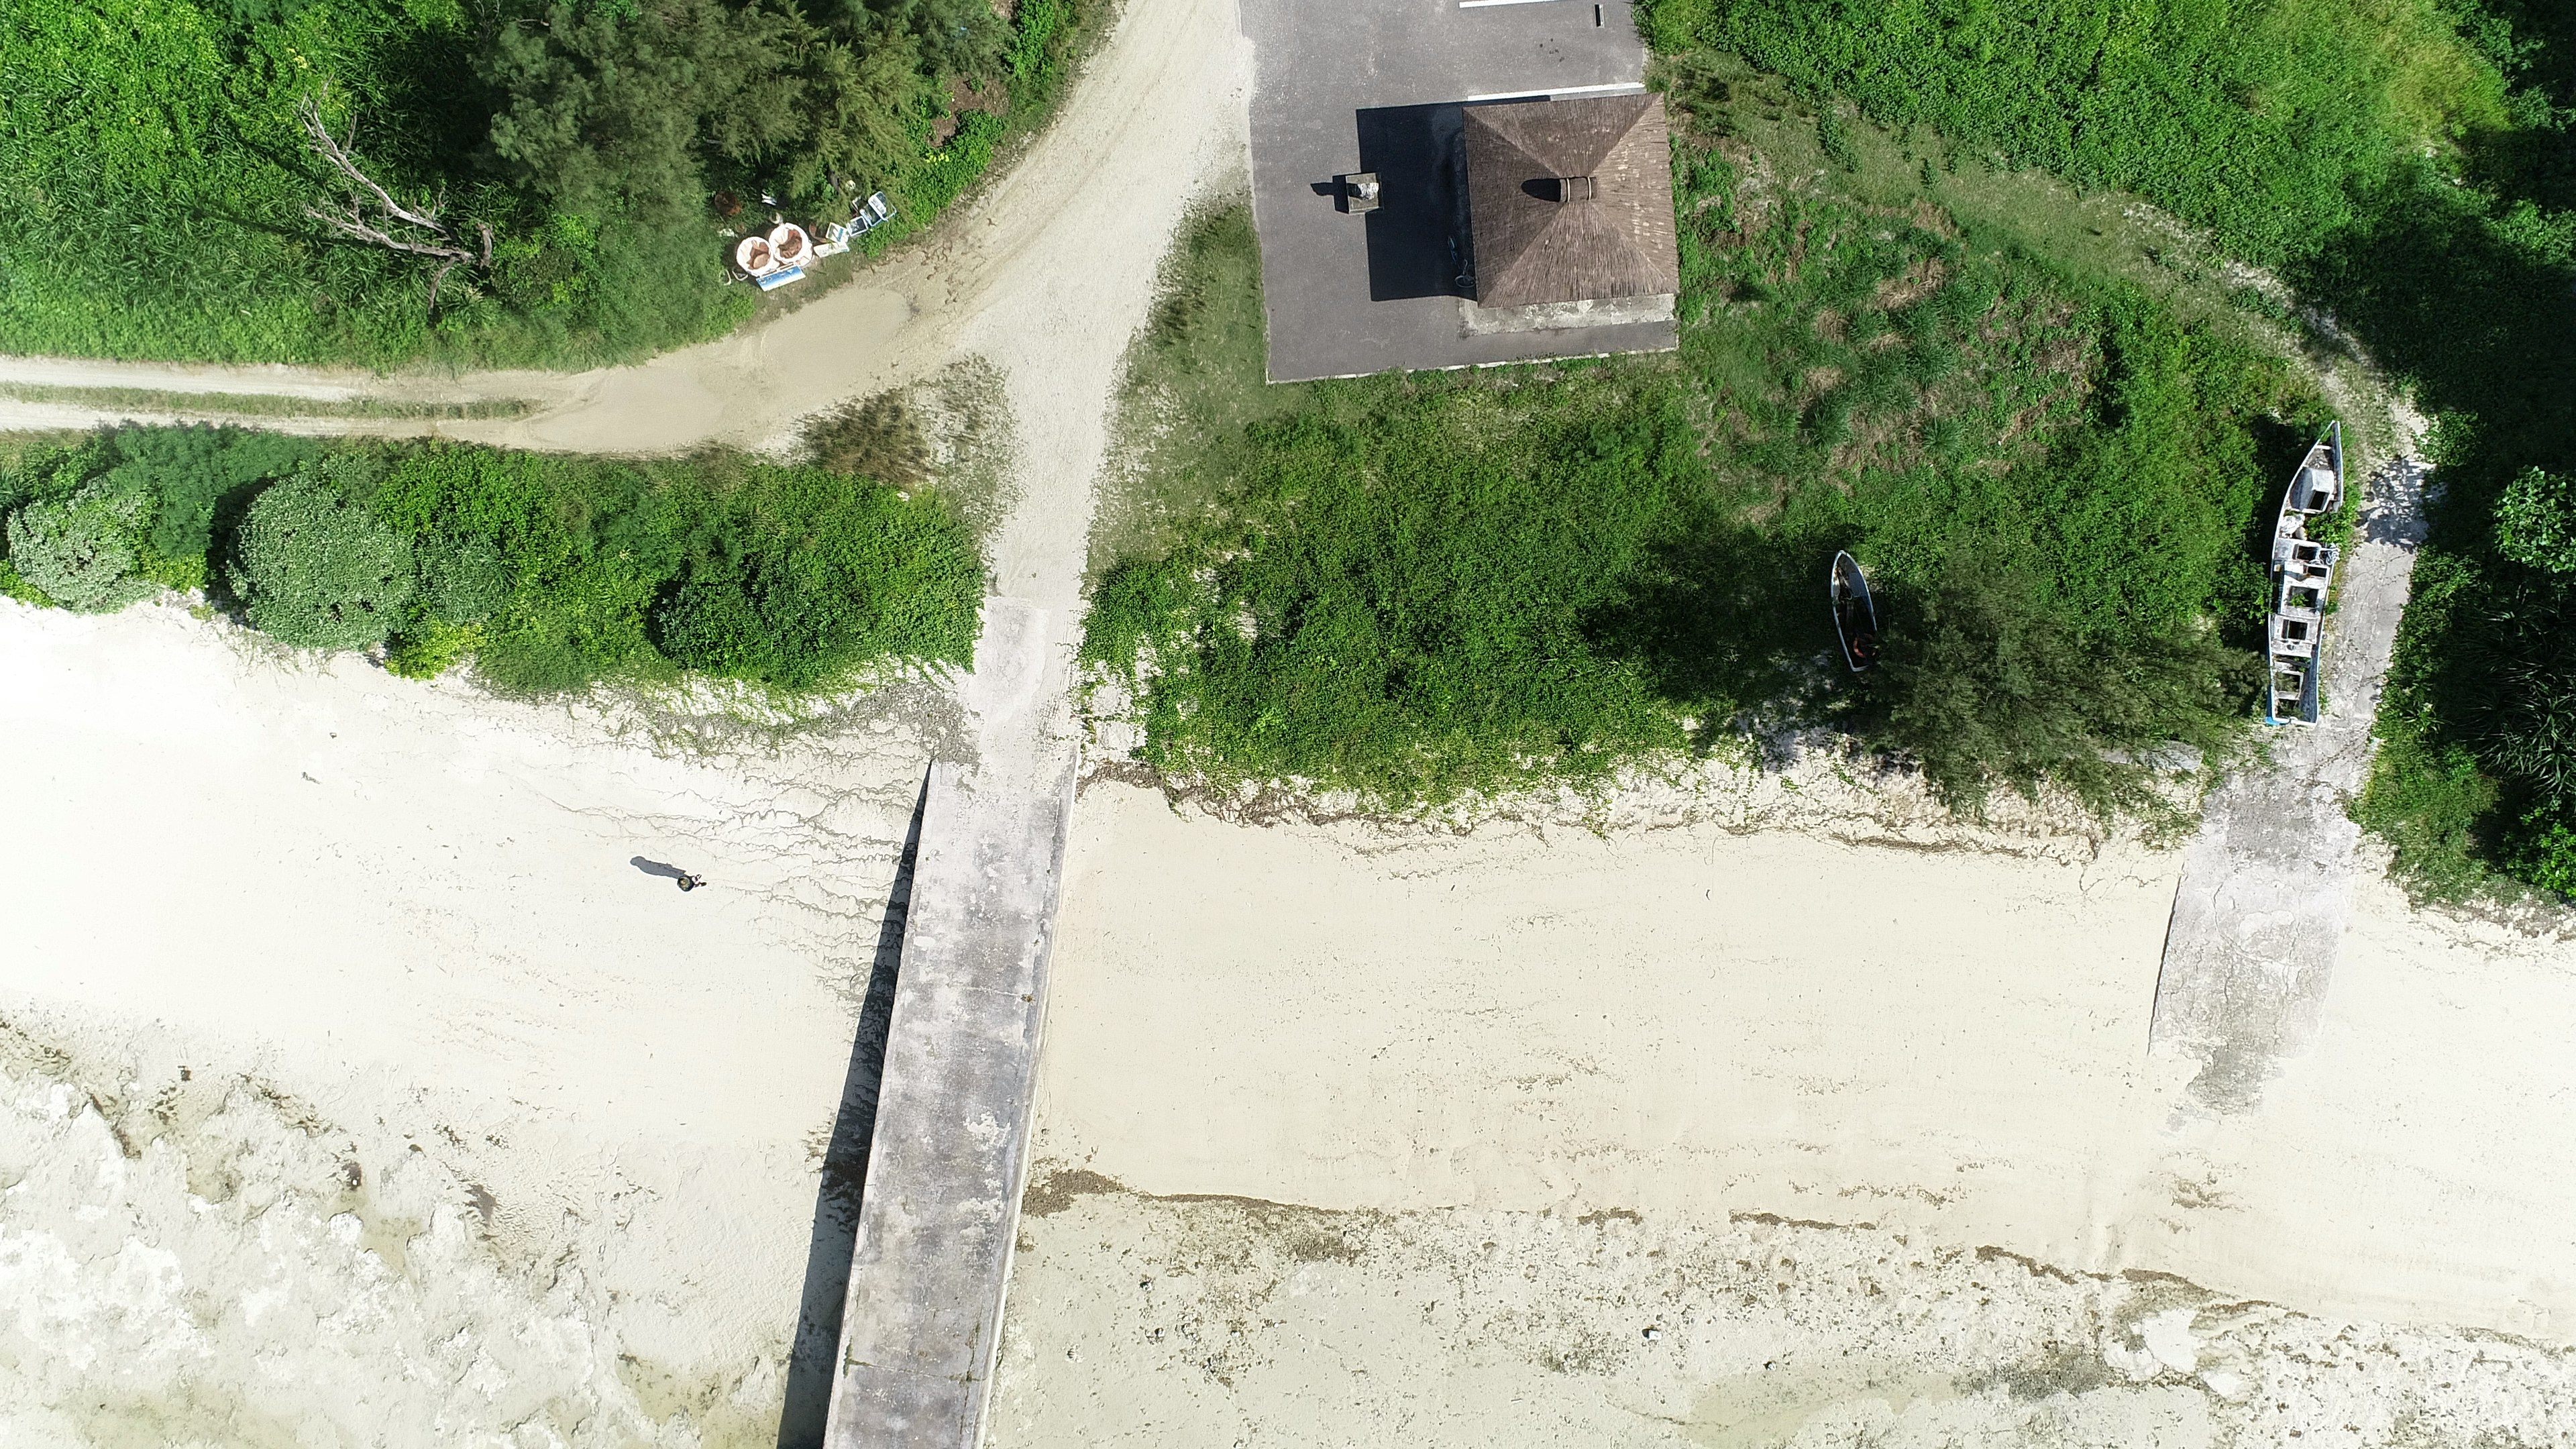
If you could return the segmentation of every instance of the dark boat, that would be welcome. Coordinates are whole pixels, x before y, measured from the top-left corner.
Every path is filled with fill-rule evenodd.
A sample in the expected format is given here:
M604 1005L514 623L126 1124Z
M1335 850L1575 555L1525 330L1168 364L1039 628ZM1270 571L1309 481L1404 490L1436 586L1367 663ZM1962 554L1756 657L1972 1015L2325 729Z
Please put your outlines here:
M1860 566L1847 552L1838 552L1833 560L1829 581L1829 591L1838 637L1847 666L1857 674L1876 664L1879 651L1879 625L1871 590Z
M2267 626L2269 666L2266 724L2317 723L2321 712L2322 635L2327 601L2340 550L2310 536L2310 526L2337 511L2343 499L2344 481L2339 422L2334 422L2308 451L2292 476L2276 521L2271 552L2271 599Z

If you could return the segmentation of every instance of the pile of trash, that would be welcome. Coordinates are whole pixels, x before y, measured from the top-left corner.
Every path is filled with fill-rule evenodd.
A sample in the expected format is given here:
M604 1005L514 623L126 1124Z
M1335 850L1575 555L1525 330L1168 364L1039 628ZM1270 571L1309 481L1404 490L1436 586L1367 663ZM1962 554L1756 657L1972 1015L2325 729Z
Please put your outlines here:
M765 292L804 278L807 266L819 258L846 252L858 239L893 217L892 209L883 192L874 192L856 208L849 221L832 223L824 229L824 239L817 243L801 225L781 219L765 234L756 232L742 237L735 247L732 258L736 277L752 281Z

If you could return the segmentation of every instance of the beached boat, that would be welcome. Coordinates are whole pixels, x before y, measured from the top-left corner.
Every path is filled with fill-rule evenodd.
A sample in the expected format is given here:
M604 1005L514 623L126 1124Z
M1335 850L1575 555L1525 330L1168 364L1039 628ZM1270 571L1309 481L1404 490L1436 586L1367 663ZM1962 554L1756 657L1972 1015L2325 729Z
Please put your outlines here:
M2311 530L2342 506L2344 483L2339 421L2334 422L2309 450L2292 476L2275 523L2271 553L2271 602L2267 624L2268 674L2266 723L2317 723L2321 712L2322 632L2338 549L2311 536Z
M1836 553L1829 577L1829 591L1838 637L1846 663L1855 674L1873 666L1878 656L1879 625L1872 594L1859 564L1846 552Z

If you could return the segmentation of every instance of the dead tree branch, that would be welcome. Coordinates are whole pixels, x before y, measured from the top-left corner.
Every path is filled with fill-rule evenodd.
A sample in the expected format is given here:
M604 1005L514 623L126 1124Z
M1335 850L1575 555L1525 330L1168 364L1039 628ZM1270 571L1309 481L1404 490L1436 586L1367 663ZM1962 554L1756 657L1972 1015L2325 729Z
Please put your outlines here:
M306 208L307 216L330 227L339 235L397 252L437 258L450 262L472 261L475 254L458 246L441 243L425 243L395 236L378 227L368 224L353 204L332 209L312 205Z
M440 287L449 271L463 263L488 271L492 262L493 234L489 223L476 222L480 252L462 245L449 224L441 218L445 195L419 208L406 206L364 172L351 154L356 132L356 116L351 116L346 140L333 138L323 118L321 96L307 94L298 104L298 114L311 150L336 172L350 191L348 197L332 205L309 204L304 213L344 239L439 262L429 287L429 311L435 316Z

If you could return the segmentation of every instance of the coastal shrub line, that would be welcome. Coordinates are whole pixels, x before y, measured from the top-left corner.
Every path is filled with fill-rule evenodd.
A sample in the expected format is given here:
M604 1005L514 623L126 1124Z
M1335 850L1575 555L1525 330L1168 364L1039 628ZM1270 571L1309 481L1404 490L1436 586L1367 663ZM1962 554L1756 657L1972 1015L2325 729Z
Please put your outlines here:
M321 442L229 428L127 426L27 454L0 476L7 553L0 555L0 590L28 602L92 612L112 611L166 589L200 589L253 627L300 648L379 651L394 672L428 678L471 659L479 679L506 691L546 694L615 679L668 680L689 671L799 692L828 688L886 670L970 664L983 578L974 534L939 497L820 468L779 466L728 452L637 462L515 452L471 445Z

